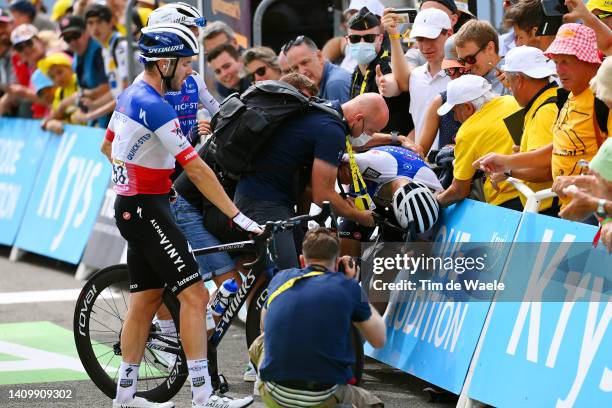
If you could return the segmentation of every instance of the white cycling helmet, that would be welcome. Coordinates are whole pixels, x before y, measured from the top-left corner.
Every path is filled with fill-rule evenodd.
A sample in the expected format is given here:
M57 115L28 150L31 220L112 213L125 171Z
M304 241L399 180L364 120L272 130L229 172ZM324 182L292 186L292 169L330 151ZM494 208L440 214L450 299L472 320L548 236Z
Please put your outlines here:
M399 189L393 194L392 204L393 210L398 223L403 228L408 228L410 222L413 221L416 233L423 233L429 230L437 221L439 214L439 206L430 189L422 183L416 181L412 181Z
M192 31L183 25L179 24L168 23L149 26L142 29L142 34L138 44L142 59L146 61L155 61L166 58L173 58L190 57L199 54L199 43Z
M193 26L204 27L206 23L206 19L202 16L196 8L186 3L179 2L177 3L170 3L163 6L152 11L148 19L147 26L169 23L182 24L188 26Z

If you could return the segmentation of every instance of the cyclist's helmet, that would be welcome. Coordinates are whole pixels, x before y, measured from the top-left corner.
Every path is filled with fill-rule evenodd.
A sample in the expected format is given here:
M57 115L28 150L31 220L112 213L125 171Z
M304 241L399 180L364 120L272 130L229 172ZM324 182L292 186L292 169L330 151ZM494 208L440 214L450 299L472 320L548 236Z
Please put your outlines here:
M163 58L173 58L190 57L199 54L199 44L197 39L191 31L183 25L171 23L165 23L146 27L142 29L142 34L140 39L138 45L142 59L146 61L156 61Z
M181 2L176 3L169 3L153 11L150 15L147 24L149 26L160 24L171 23L182 24L186 26L190 26L204 27L206 24L206 19L200 15L199 11L194 7L188 4Z
M398 223L403 228L408 229L411 221L414 223L415 232L420 234L426 232L436 223L439 213L439 206L430 189L425 185L416 181L412 181L398 189L394 194L392 201L393 210Z

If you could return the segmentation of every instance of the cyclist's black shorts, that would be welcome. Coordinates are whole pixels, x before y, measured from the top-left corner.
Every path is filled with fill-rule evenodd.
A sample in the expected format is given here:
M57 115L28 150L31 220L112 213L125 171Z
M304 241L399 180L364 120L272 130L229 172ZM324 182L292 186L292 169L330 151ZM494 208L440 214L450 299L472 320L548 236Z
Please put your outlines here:
M233 226L231 220L215 206L211 206L209 207L205 207L203 211L203 222L205 229L209 232L223 244L233 243L250 239L248 233L240 230L235 226Z
M117 196L114 207L116 223L119 230L128 243L127 260L130 279L130 292L136 292L151 289L163 288L167 285L174 294L178 294L187 287L195 283L201 282L198 266L185 237L176 225L169 211L169 195L147 195L141 194L133 196Z

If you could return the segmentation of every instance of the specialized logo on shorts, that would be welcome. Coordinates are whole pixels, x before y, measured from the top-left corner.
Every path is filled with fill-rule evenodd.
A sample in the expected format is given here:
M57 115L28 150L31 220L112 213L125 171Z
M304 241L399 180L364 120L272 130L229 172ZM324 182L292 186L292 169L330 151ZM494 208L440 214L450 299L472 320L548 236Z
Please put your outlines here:
M152 219L150 221L154 228L158 233L161 239L160 244L166 252L171 260L174 260L174 265L179 265L177 268L177 272L180 272L185 266L184 262L180 256L174 245L167 237L156 220Z
M122 379L120 382L120 387L124 388L128 388L132 386L133 382L133 380L131 379Z
M381 173L375 170L370 167L367 167L363 173L363 177L373 179L380 177Z
M132 367L128 367L125 372L127 377L129 377L129 375L133 372L133 368Z
M138 284L130 284L130 290L133 290L138 288Z
M124 220L129 221L131 219L131 215L130 213L126 211L127 212L123 212L122 216Z
M192 386L194 387L198 387L202 386L206 384L206 380L205 376L200 376L202 377L198 377L192 378Z

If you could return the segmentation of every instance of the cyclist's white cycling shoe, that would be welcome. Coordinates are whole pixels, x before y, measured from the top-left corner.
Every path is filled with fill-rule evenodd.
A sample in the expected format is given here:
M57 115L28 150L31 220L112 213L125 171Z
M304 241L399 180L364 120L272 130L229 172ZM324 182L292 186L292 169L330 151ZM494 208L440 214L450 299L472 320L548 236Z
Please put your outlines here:
M249 396L244 398L236 399L226 396L223 397L213 394L205 404L194 404L192 401L192 408L240 408L247 407L253 403L253 397Z
M173 402L169 402L159 403L149 401L144 398L136 396L132 401L125 403L119 403L113 400L113 408L174 408L175 406Z
M255 382L257 378L257 373L254 367L250 361L243 375L243 380L246 382Z

